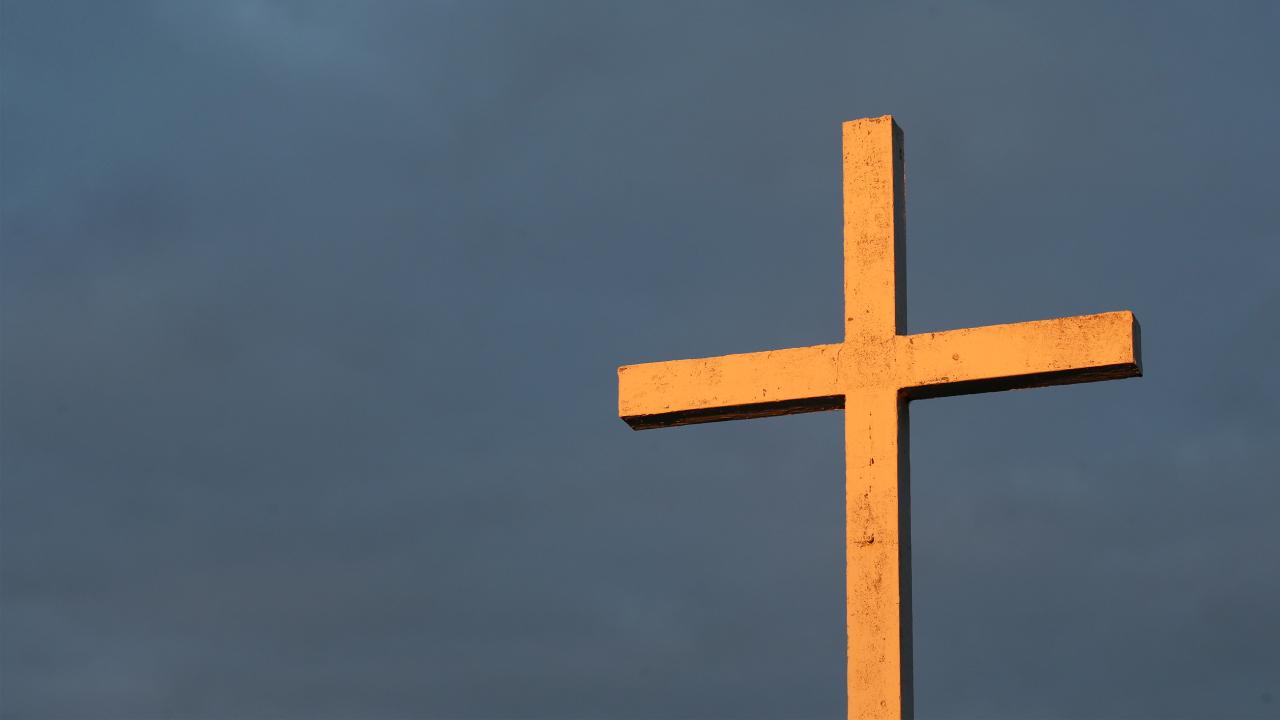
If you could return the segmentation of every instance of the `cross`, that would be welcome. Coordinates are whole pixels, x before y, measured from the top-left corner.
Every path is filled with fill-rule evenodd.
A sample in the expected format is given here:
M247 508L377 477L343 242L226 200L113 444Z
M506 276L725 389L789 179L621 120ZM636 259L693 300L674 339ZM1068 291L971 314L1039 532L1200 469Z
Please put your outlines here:
M848 716L850 720L909 720L913 717L908 426L908 402L915 399L1141 376L1139 323L1127 311L918 334L906 334L903 136L892 116L843 122L844 296L845 340L841 343L705 358L630 365L618 368L620 417L635 430L836 409L845 410L846 496L846 604Z

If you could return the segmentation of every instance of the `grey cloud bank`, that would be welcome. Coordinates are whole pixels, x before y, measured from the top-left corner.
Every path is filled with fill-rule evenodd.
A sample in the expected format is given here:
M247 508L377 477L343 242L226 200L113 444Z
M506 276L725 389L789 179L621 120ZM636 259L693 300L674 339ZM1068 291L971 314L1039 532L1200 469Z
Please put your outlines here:
M1008 6L511 3L9 3L0 12L1 485L0 712L5 718L693 718L840 717L844 698L841 422L838 413L635 433L615 418L614 369L618 364L835 341L840 332L839 122L893 112L906 131L912 332L1129 308L1144 322L1143 380L919 402L912 407L917 716L924 718L1270 718L1280 713L1280 447L1278 143L1277 10L1269 4Z

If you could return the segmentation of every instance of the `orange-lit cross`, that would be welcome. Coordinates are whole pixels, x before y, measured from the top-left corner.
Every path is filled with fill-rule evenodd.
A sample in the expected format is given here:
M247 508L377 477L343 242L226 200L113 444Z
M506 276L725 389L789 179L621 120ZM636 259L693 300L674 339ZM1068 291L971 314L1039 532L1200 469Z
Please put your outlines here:
M843 343L715 357L624 366L619 368L619 414L634 430L844 408L846 428L846 588L848 717L852 720L899 720L913 717L909 517L908 402L913 399L1141 376L1138 323L1129 311L911 335L906 334L903 135L890 116L843 123L843 147L845 339Z

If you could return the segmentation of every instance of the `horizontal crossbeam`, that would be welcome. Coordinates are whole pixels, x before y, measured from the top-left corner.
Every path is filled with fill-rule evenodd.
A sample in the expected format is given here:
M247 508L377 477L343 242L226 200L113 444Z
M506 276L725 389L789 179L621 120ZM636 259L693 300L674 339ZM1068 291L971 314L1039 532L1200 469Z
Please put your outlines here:
M894 337L892 356L887 362L892 379L907 400L1141 376L1139 325L1128 311ZM620 417L637 430L699 423L841 409L847 389L841 382L841 343L799 348L623 366L618 369Z
M619 389L619 414L634 430L837 409L843 407L843 390L837 385L839 343L799 348L623 366L618 369Z
M910 399L937 397L1141 376L1140 328L1132 312L1124 311L1029 322L970 328L898 337L897 364L903 374L903 394Z

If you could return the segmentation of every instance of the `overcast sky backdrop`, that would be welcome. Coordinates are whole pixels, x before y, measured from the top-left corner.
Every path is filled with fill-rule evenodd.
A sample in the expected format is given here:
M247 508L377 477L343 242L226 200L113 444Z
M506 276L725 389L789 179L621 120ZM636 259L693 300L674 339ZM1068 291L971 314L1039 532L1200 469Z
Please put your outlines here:
M179 2L5 0L0 8L3 97L3 584L0 707L6 720L390 720L839 718L844 710L842 435L839 412L634 433L616 418L616 365L830 342L841 337L840 121L892 112L906 132L912 332L1132 308L1144 324L1144 379L916 402L912 411L917 706L919 718L1280 718L1280 207L1276 169L1280 164L1280 17L1275 3L804 3Z

